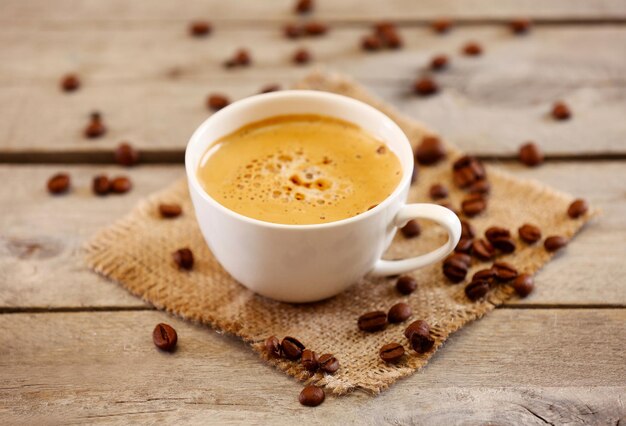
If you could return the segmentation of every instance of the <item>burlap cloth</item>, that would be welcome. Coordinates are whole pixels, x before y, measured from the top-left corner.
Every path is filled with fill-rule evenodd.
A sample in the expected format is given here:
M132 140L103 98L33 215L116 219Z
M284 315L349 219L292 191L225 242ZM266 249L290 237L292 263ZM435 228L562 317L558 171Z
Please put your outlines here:
M441 263L420 269L412 274L419 282L417 291L404 297L395 290L393 279L365 279L331 300L305 305L286 304L259 297L236 282L222 269L206 246L196 223L185 179L181 180L138 204L128 216L97 234L87 245L87 263L95 271L118 282L131 292L157 307L187 319L211 326L240 337L264 358L263 341L268 335L294 336L319 354L332 353L340 360L341 368L334 375L308 374L297 362L267 359L276 367L301 380L324 386L333 393L340 394L357 389L378 393L400 378L410 375L425 365L433 354L451 334L466 324L484 315L514 295L510 286L503 285L491 292L486 300L472 303L464 294L465 283L453 285L443 277ZM567 217L566 210L573 197L556 191L539 183L520 180L494 167L487 166L488 176L493 188L487 213L470 220L480 234L490 225L504 226L515 232L520 225L527 222L539 225L545 236L557 234L572 237L592 214L575 221ZM296 87L328 91L350 96L370 104L392 117L406 133L414 146L430 131L421 124L398 114L393 108L372 97L366 90L344 77L317 72L298 83ZM450 201L457 208L463 195L452 183L451 163L460 153L450 145L448 160L436 166L420 168L418 179L410 191L409 201L429 201L428 190L432 183L443 183L451 189ZM407 302L413 308L413 316L406 324L390 325L385 331L368 334L357 329L357 316L372 310L385 310L399 301ZM387 254L386 258L402 258L426 251L443 243L446 237L442 228L423 222L421 236L412 240L397 235ZM551 258L540 243L530 246L518 241L518 250L500 259L514 264L520 272L534 273ZM434 350L420 356L411 350L403 334L404 327L414 319L425 319L431 324L436 341ZM387 365L378 356L379 347L393 341L403 343L408 352L403 361L397 365ZM180 247L191 247L197 261L192 272L180 272L173 263L171 253ZM185 211L181 217L168 220L161 219L156 208L160 202L180 203ZM476 260L467 277L490 264Z

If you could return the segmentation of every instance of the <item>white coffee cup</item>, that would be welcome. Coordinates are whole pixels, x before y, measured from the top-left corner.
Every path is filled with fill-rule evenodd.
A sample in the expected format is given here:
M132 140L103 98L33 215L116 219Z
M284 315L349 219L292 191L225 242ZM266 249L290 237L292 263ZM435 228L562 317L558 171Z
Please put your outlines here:
M461 225L457 216L449 209L433 204L406 204L413 166L413 152L407 137L391 119L371 106L348 97L317 91L282 91L253 96L236 102L212 115L193 134L186 148L185 163L190 192L199 225L205 240L216 259L239 282L258 294L284 302L311 302L334 296L357 282L367 274L390 275L405 273L441 260L454 249L461 235ZM377 206L354 217L322 224L297 225L271 223L241 215L221 205L205 192L196 176L203 154L213 142L247 124L274 116L289 114L316 114L330 116L354 123L386 143L401 161L403 176L394 192ZM444 245L426 254L402 260L381 260L382 255L391 242L397 229L413 218L430 219L448 230L448 240Z

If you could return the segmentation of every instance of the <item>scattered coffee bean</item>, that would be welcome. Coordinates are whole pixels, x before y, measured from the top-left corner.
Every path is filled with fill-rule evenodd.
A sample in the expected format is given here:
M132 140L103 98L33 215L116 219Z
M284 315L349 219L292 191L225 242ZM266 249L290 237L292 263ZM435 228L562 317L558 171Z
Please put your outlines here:
M464 45L463 49L463 53L467 56L477 56L481 55L483 51L481 45L475 42L469 42Z
M189 32L191 36L196 37L203 37L209 35L212 31L212 25L207 21L193 21L189 26Z
M492 265L492 269L494 273L496 280L500 282L508 282L514 279L518 276L518 272L516 268L512 265L508 263L504 262L496 262Z
M412 310L410 306L405 303L401 302L392 306L389 311L387 315L388 321L390 323L398 323L406 321L412 314Z
M173 260L179 269L191 270L193 266L194 262L194 257L192 251L188 248L181 248L172 253Z
M432 22L431 27L436 33L441 34L447 33L452 27L452 22L448 19L442 18Z
M587 201L583 199L577 199L571 203L568 208L567 213L570 218L575 219L580 217L587 213L589 207Z
M449 193L448 189L445 186L441 184L435 184L430 187L429 192L431 199L436 200L446 198L448 197Z
M396 284L396 288L401 294L406 295L413 293L417 287L417 281L413 277L406 275L401 275L397 280Z
M385 345L379 350L379 355L382 360L388 363L395 363L399 361L403 356L405 352L404 348L401 344L393 342Z
M311 36L319 36L324 35L328 31L328 27L326 24L316 21L312 21L305 23L303 28L304 28L305 33Z
M62 78L61 83L61 87L63 91L67 92L71 92L75 91L80 88L80 80L76 74L67 74Z
M437 55L432 58L430 64L430 69L434 71L440 71L446 69L448 66L449 61L448 56L444 55Z
M520 35L526 34L529 30L531 26L531 23L529 19L523 18L519 18L511 21L510 24L511 31L515 34Z
M571 112L569 108L565 103L561 102L558 102L554 104L552 111L552 116L557 120L566 120L570 118L571 116Z
M49 193L57 195L65 193L69 190L71 181L69 175L65 173L59 173L52 176L47 182L47 188Z
M163 323L158 323L153 331L153 335L152 335L154 344L160 349L166 351L172 351L175 349L177 342L177 334L174 328L167 324Z
M472 239L475 237L476 233L473 226L468 222L464 220L461 220L461 226L462 230L461 234L461 238Z
M453 164L453 179L456 185L460 188L466 188L479 181L486 179L486 170L480 161L472 156L466 155L457 159Z
M443 273L450 281L454 283L458 283L464 280L467 274L471 261L470 256L460 253L455 253L446 259L443 264Z
M380 35L384 33L393 31L397 31L397 28L395 24L391 22L387 21L380 21L382 22L378 22L373 25L373 30L375 34Z
M269 84L261 88L260 93L269 93L278 91L282 90L280 85L276 84Z
M485 232L485 236L489 242L493 243L494 240L501 238L506 238L511 236L510 231L507 229L502 227L494 226L493 226L488 228Z
M422 320L417 320L408 325L404 332L405 337L410 340L413 333L417 332L423 335L430 335L430 325L426 321Z
M495 272L493 268L488 268L490 269L484 269L480 270L473 274L471 281L485 280L491 283L496 277L496 276Z
M419 353L424 353L430 350L434 345L434 340L430 335L430 326L424 320L418 320L411 324L405 331L405 335L409 340L413 349Z
M379 34L380 39L385 46L390 49L398 49L402 47L404 43L403 40L397 31L393 30L389 30L383 32Z
M468 192L472 194L483 194L485 195L489 194L491 190L491 186L489 182L485 179L480 179L471 184L467 189Z
M387 325L387 316L385 312L379 311L374 311L361 315L358 319L358 328L363 331L369 332L373 332L383 330Z
M110 185L110 191L117 194L122 194L127 192L132 189L132 184L131 180L127 177L123 176L119 176L112 179Z
M320 369L330 374L334 374L339 368L339 361L331 354L322 354L319 359L319 365Z
M560 236L548 236L544 241L544 247L547 251L552 252L557 251L564 247L568 244L568 240L564 237Z
M422 77L417 80L414 84L413 91L417 94L421 96L430 96L435 94L438 92L439 88L436 82L432 78L426 77Z
M302 65L309 63L311 61L312 57L310 53L307 49L302 48L297 50L296 50L294 54L293 55L292 60L295 64Z
M537 166L543 163L544 159L544 155L542 151L536 143L529 142L522 145L519 150L519 161L527 166L532 167Z
M437 163L446 157L446 150L444 145L438 137L432 136L425 136L416 149L415 158L418 163L424 165L431 165Z
M520 239L521 239L527 243L532 244L536 242L541 239L542 234L540 229L536 226L531 224L523 224L518 230L519 235Z
M238 49L235 53L232 59L235 65L237 66L241 66L245 67L250 65L252 61L251 55L247 49Z
M176 218L182 214L182 208L179 204L171 203L160 203L158 207L159 212L162 218Z
M475 239L472 244L472 253L477 259L485 261L493 259L495 254L495 250L491 244L487 240L483 239Z
M269 336L265 341L265 349L269 356L274 357L280 357L281 355L281 350L280 343L277 337L275 336Z
M421 232L421 228L417 220L413 219L407 222L407 224L400 229L402 233L405 238L413 238L419 236Z
M454 250L456 253L460 253L471 254L472 246L472 241L471 239L461 238L457 244Z
M307 385L301 392L299 396L299 401L302 405L311 407L315 407L319 405L324 402L325 398L325 394L322 388L311 385Z
M468 284L465 288L465 293L468 298L473 301L476 301L484 297L488 293L490 286L489 282L486 280L476 280Z
M98 175L93 178L92 186L93 192L97 195L103 196L108 194L111 190L111 183L109 179L106 175Z
M376 51L381 49L382 47L382 41L379 36L375 35L365 35L361 40L361 46L363 50L370 51Z
M296 24L287 24L284 28L283 30L284 34L287 38L294 39L301 37L303 34L303 28L300 26Z
M487 201L485 197L481 194L471 194L463 200L461 204L461 208L463 212L466 216L473 217L483 212L487 207Z
M492 245L495 249L499 250L504 253L512 253L516 248L515 241L511 237L510 230L500 227L490 227L485 231L485 235L487 239Z
M529 295L533 291L534 287L534 280L532 276L528 274L521 274L515 279L513 283L513 287L517 294L521 297L525 297Z
M90 116L90 121L84 130L84 135L88 138L97 138L102 136L106 133L107 129L102 120L100 112L93 112Z
M313 372L317 371L320 366L319 358L315 352L309 349L303 349L301 357L301 363L304 368L309 372Z
M115 161L120 165L129 167L138 164L140 155L138 151L132 147L129 143L123 142L118 146L114 152Z
M301 358L303 350L305 349L305 345L295 338L290 336L287 336L282 339L281 346L283 355L288 359L292 360L296 360Z
M309 13L313 10L315 5L313 0L298 0L295 5L294 9L296 14L305 14Z
M210 94L207 99L207 108L214 111L217 111L229 105L230 103L229 99L225 96L220 94Z

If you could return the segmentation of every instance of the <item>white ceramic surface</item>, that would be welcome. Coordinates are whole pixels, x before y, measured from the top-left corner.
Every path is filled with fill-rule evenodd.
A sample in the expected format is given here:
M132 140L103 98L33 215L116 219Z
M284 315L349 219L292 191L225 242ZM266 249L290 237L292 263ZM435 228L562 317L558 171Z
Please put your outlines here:
M314 91L282 91L249 97L234 103L211 116L193 134L186 148L185 164L191 196L200 228L209 247L220 264L238 281L253 291L276 300L291 302L312 302L336 295L368 274L389 275L405 273L440 260L452 251L458 242L461 232L460 221L451 210L432 204L405 204L409 188L413 165L413 153L408 139L397 125L383 113L366 104L344 96ZM226 208L210 197L203 189L197 178L197 169L208 146L216 140L251 122L278 115L304 113L331 116L357 124L384 142L400 159L403 171L401 182L392 194L375 208L354 217L329 223L306 225L290 225L270 223L243 216ZM403 260L388 261L379 259L392 240L396 230L412 218L425 218L435 221L448 231L448 240L444 245L429 253Z

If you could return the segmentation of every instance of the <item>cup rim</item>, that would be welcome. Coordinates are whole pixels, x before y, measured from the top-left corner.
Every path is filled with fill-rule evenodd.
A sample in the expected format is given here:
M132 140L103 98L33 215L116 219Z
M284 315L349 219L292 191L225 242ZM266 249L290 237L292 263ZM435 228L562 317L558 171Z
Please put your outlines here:
M301 96L299 97L321 98L350 105L352 107L364 109L378 116L400 134L404 142L410 148L410 143L406 135L398 125L389 117L381 111L361 101L345 96L337 94L312 90L284 90L282 91L258 94L239 100L225 107L208 117L194 132L190 138L185 150L185 168L188 181L195 191L206 201L221 211L247 223L267 228L301 230L306 231L330 228L345 225L365 219L385 208L398 196L402 193L405 187L409 182L413 170L404 169L402 178L392 193L375 207L351 217L334 221L315 224L284 224L265 221L243 215L224 206L217 201L206 192L199 183L196 171L197 165L191 163L191 152L194 146L200 143L201 137L212 124L223 116L237 109L250 104L276 99Z

